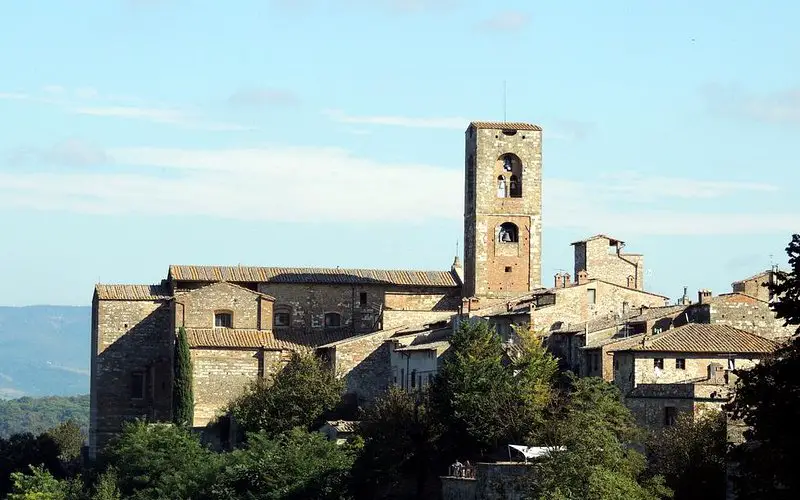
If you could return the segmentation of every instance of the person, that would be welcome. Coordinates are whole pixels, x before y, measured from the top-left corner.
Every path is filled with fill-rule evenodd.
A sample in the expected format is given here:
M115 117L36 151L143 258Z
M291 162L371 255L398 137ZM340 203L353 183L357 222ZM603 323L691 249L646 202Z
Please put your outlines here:
M463 469L463 465L457 458L456 460L452 467L453 467L453 475L456 477L461 477L462 475Z

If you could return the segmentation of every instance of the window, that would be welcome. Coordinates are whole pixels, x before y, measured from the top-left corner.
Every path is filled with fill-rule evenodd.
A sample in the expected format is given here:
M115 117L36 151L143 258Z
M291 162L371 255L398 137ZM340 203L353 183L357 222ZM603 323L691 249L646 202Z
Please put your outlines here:
M400 372L400 387L402 388L406 388L405 373L404 369L401 369Z
M593 289L587 289L587 300L589 304L596 304L596 289L591 288Z
M228 312L217 312L214 316L214 326L221 328L232 328L232 313Z
M512 266L505 266L505 272L508 273L512 272Z
M593 373L594 372L598 371L599 367L599 354L597 353L593 353L591 354L590 363L590 369Z
M619 370L619 363L618 358L617 360L615 355L614 362L614 371Z
M735 358L728 358L728 370L735 370Z
M677 418L677 408L670 406L666 406L664 409L664 425L668 427L676 424Z
M329 312L324 315L324 326L327 328L333 327L337 327L341 326L341 315L337 313L333 312Z
M416 370L412 370L410 376L411 388L416 388L417 384L417 381Z
M683 358L677 358L675 363L676 369L683 370L685 370L685 366L686 360Z
M279 311L274 314L274 327L286 327L290 326L291 320L291 316L290 312L286 311Z
M517 198L521 197L521 187L518 179L516 175L511 175L509 182L509 196L513 198Z
M497 197L500 198L505 198L506 196L506 183L505 178L501 175L502 176L498 176L497 181L498 182L497 189Z
M655 358L654 361L654 368L661 369L665 368L664 367L664 359L662 358Z
M367 293L365 292L360 292L359 297L359 302L361 306L366 306L367 304Z
M503 160L503 167L506 172L511 172L513 169L513 159L511 155L506 155Z
M518 229L516 225L510 222L506 222L499 226L498 235L498 241L502 243L514 243L518 242Z
M131 399L143 399L145 392L145 386L144 388L145 380L144 373L140 372L134 372L131 376Z

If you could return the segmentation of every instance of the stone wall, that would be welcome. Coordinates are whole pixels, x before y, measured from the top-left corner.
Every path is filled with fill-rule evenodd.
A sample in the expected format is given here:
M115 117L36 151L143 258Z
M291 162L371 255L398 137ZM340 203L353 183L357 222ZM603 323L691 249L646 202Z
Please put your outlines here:
M529 489L529 482L533 480L532 474L533 470L532 464L504 462L496 463L478 463L476 467L477 491L476 498L482 500L521 500L529 497L524 493Z
M405 325L412 326L429 324L449 320L458 312L454 311L427 311L385 310L383 314L383 329L394 329Z
M202 427L214 420L228 404L241 394L250 383L261 377L270 378L282 368L288 358L280 351L263 351L256 349L218 349L192 348L191 353L193 368L193 385L195 405L193 426Z
M477 488L477 482L475 479L454 477L441 477L442 491L442 500L476 500Z
M551 330L556 323L571 324L581 323L598 317L622 312L624 302L633 309L641 306L654 307L660 307L665 305L665 298L657 295L600 281L592 280L585 284L556 289L556 301L554 305L543 307L534 311L531 315L533 327L538 330ZM591 297L595 297L595 302L591 303ZM594 293L588 292L595 289Z
M385 341L393 335L394 331L382 331L377 333L366 335L340 342L329 349L333 360L333 367L337 376L345 378L346 392L356 395L359 403L364 404L370 403L387 390L391 383L391 366L390 355L391 345Z
M541 285L541 131L520 130L508 135L500 130L470 127L467 131L465 146L465 287L465 296L505 296L527 291ZM515 155L515 162L522 163L519 173L522 197L498 197L498 175L509 175L503 171L503 156L509 153ZM517 225L519 233L519 243L512 252L509 245L495 249L496 227L503 222L512 222Z
M213 328L215 312L232 312L233 329L271 329L272 317L270 301L259 294L236 285L222 282L214 283L186 292L179 292L174 295L175 323L176 327L184 326L188 328Z
M710 323L727 325L765 337L776 340L783 339L790 337L795 333L796 326L784 326L784 320L775 318L775 313L769 308L769 303L744 295L725 295L712 298L708 304L700 304L696 309L709 308L708 312L701 313L709 318Z
M738 281L732 284L732 288L733 292L743 293L766 302L770 301L770 291L764 284L771 282L774 278L772 271L765 271L749 279Z
M121 428L124 422L139 418L155 421L171 420L172 351L174 343L169 306L164 301L104 300L94 299L93 306L90 422L89 443L92 458Z
M617 245L611 246L607 238L596 238L587 241L575 243L574 248L575 258L574 271L576 279L580 270L586 270L590 279L599 279L623 286L629 286L644 291L644 256L636 254L617 253ZM628 282L629 275L634 278L633 284Z

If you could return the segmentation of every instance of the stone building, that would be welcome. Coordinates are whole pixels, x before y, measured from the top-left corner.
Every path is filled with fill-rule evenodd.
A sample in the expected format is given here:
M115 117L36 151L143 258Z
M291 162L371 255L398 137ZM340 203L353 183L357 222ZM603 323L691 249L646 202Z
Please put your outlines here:
M90 456L94 455L128 420L142 418L152 421L170 421L174 342L177 329L185 327L193 360L196 428L207 424L253 380L270 377L284 366L294 351L315 351L346 381L347 399L358 405L366 405L393 383L408 389L427 384L448 346L447 335L464 318L487 318L508 333L514 323L552 331L564 325L593 320L628 307L653 307L665 304L666 297L644 291L643 256L623 253L621 241L600 235L575 243L575 282L567 275L557 278L553 288L541 283L542 197L542 129L529 123L471 122L465 133L464 263L456 257L449 271L172 265L163 281L155 285L97 285L94 289L92 322Z
M725 325L690 323L656 335L646 333L633 336L618 344L614 349L614 381L622 392L626 404L640 425L653 430L674 424L679 414L684 412L696 415L712 410L718 411L729 399L735 379L733 370L751 368L779 346L775 341Z

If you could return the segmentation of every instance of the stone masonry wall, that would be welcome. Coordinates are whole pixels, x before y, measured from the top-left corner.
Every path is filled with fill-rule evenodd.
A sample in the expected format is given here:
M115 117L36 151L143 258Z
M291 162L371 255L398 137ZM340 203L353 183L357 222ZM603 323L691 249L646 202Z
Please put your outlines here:
M728 369L728 356L719 355L684 353L657 353L643 352L635 354L635 378L636 384L668 384L685 383L705 379L709 376L708 367L712 362L721 365L724 369ZM758 362L758 358L749 359L743 356L737 356L735 361L737 369L749 369ZM655 357L663 359L664 369L655 369L654 364ZM685 369L676 369L676 359L685 359Z
M406 325L410 326L427 324L449 320L453 315L458 314L454 311L402 311L386 310L383 314L383 329L391 329Z
M644 291L644 256L636 254L617 254L616 247L610 246L608 240L604 238L597 238L586 242L576 243L575 248L575 277L582 268L586 270L590 279L599 279L623 286L628 286L628 276L633 276L635 280L632 287Z
M664 306L665 298L656 295L599 281L591 281L584 285L556 289L556 304L535 310L532 314L532 322L534 329L550 330L552 326L558 322L569 324L581 323L600 316L622 312L623 303L627 302L630 308L636 308L641 306L654 307ZM596 302L591 305L589 289L595 289Z
M395 332L385 331L379 333L363 336L359 338L340 343L335 346L335 369L337 376L344 377L346 384L346 391L357 396L359 403L370 403L387 390L391 383L391 346L386 341Z
M512 135L506 135L501 130L481 129L470 127L467 131L465 146L465 226L464 230L465 246L465 296L503 296L526 291L541 284L541 147L542 133L538 131L518 131ZM498 172L502 172L502 156L508 153L515 154L522 164L520 185L522 190L521 198L497 197ZM520 241L516 255L500 255L508 252L495 252L493 244L496 226L504 221L513 222L519 227ZM507 265L513 269L509 274L504 271Z
M191 350L193 378L193 386L195 402L193 427L202 427L215 419L227 405L240 395L250 383L261 377L270 378L283 367L285 358L280 351L263 351L255 349L205 349L195 348Z
M727 325L765 337L776 340L787 338L794 334L796 327L790 326L786 328L782 319L776 319L775 314L769 307L768 303L748 297L739 295L732 295L713 299L709 304L710 310L709 314L711 323Z
M224 282L215 283L187 292L180 292L175 294L175 323L176 327L184 326L188 328L214 328L214 318L215 312L232 312L233 329L257 329L261 326L262 300L260 295L244 288ZM263 329L271 329L271 323Z
M171 360L174 337L172 333L169 307L164 301L143 301L95 300L93 306L96 324L92 332L92 352L90 450L92 456L104 446L110 438L121 430L123 422L137 418L159 421L171 419L171 391L172 377ZM143 388L137 387L137 392L143 390L144 398L134 400L133 383L135 378L143 382Z

